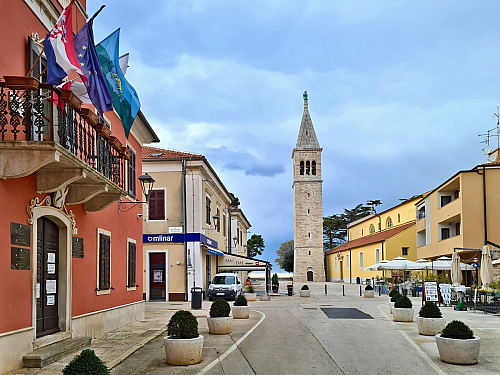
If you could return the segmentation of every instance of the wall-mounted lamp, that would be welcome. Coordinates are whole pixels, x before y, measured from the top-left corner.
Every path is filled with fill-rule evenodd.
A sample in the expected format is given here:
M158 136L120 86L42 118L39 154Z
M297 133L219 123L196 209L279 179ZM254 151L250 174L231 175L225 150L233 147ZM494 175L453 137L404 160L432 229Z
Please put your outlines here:
M236 247L238 243L238 238L236 236L233 238L234 246Z
M124 208L123 212L127 212L128 211L134 207L139 204L147 204L149 200L149 191L153 189L153 186L155 181L153 177L151 177L147 172L145 175L141 175L138 179L140 181L142 190L145 197L145 201L143 202L120 201L118 206L119 214L122 212L122 205L128 204L132 204L133 206L125 210Z

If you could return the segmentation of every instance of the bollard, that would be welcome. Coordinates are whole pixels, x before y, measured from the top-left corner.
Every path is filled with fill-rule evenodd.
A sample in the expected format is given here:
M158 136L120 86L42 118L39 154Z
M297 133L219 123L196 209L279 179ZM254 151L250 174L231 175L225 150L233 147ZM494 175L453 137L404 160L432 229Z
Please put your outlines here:
M361 284L359 289L360 291L360 296L362 296L362 289Z
M342 291L344 297L345 295L345 287L346 286L342 285Z
M381 291L382 287L380 286L379 285L378 292L379 296L381 296Z
M325 295L327 295L327 286L325 283Z

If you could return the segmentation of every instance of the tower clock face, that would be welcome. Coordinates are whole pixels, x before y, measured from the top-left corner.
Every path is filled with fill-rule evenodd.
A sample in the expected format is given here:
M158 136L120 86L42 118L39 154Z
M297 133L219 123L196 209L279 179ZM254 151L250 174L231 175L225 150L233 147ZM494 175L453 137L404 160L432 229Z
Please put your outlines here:
M304 193L304 197L307 199L309 199L313 198L314 195L312 191L310 190L306 190Z

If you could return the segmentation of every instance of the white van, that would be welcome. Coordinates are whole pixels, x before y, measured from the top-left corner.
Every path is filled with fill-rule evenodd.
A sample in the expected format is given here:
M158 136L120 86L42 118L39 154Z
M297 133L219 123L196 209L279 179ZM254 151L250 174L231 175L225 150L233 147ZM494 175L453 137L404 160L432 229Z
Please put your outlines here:
M208 292L208 296L210 301L212 301L216 298L220 298L236 300L236 299L242 292L242 286L239 274L233 273L217 273L214 277L209 287Z

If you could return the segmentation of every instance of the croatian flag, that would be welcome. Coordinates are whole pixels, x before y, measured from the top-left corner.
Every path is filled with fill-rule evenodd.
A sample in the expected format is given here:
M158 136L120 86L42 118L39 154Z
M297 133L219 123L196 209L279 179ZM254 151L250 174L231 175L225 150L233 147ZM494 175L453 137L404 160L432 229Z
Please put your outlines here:
M54 27L44 40L44 49L47 59L47 84L58 85L64 77L75 71L81 75L83 81L87 81L81 70L75 51L73 38L72 17L72 10L75 0L72 0L68 7L64 9Z

